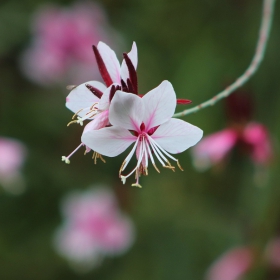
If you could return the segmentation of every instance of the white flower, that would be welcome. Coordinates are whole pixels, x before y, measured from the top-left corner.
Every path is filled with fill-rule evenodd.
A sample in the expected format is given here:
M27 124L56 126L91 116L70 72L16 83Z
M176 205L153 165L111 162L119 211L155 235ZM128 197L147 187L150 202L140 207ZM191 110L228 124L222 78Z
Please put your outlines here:
M99 153L106 156L111 157L117 156L127 149L133 143L135 143L131 151L124 161L120 169L120 176L124 184L126 179L135 172L136 182L133 186L141 187L139 183L139 176L148 174L148 163L150 159L156 170L159 171L155 164L154 155L163 166L174 171L174 167L169 163L168 158L176 161L181 170L179 161L170 154L175 154L180 153L197 143L201 138L203 133L201 129L182 120L172 118L176 105L176 96L171 83L167 81L163 81L158 87L145 94L142 98L136 95L122 91L117 91L111 103L109 110L109 121L113 126L96 130L83 131L82 141L85 145ZM137 162L136 166L129 174L125 176L121 174L128 164L135 152L137 157Z

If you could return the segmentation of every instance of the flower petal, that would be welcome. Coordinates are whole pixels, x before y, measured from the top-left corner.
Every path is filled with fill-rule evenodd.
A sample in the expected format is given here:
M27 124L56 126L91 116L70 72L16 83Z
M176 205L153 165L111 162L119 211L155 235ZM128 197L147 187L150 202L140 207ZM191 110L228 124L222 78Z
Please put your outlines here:
M175 154L180 153L192 146L196 144L202 137L203 131L199 128L179 119L170 119L169 121L159 126L158 128L151 136L163 149L170 153Z
M142 122L145 112L144 104L141 98L134 94L120 91L117 91L111 102L109 113L109 119L111 124L117 126L131 130L139 131L140 126Z
M99 103L98 109L102 111L107 110L109 108L110 102L110 93L113 86L120 86L116 83L113 84L104 91Z
M131 61L136 71L137 67L138 61L137 47L135 42L133 42L132 48L130 52L128 53L127 54ZM129 77L129 73L127 65L125 61L125 60L122 61L121 70L121 78L126 84Z
M162 124L170 119L173 115L175 111L176 105L176 96L173 87L171 83L167 81L163 81L160 85L143 96L142 100L144 101L145 109L145 115L143 121L145 124L147 130L154 127Z
M109 46L102 42L99 42L97 46L97 48L99 52L107 70L113 82L120 84L121 81L120 76L120 64L117 58L115 53Z
M215 164L221 161L233 147L236 143L238 136L235 130L231 129L225 129L225 130L212 134L206 137L197 145L196 145L192 151L192 155L194 159L194 163L197 168L202 170L207 168L214 164Z
M109 157L114 157L118 155L127 149L132 143L136 141L137 137L133 135L126 129L115 126L110 127L106 127L99 130L94 130L86 132L82 134L82 143L89 147L96 152Z
M89 131L96 130L103 128L109 124L108 111L109 110L106 110L96 115L96 117L86 125L84 129L84 133Z
M86 86L86 84L88 84L96 88L102 92L106 91L106 86L103 84L97 81L90 81L85 83L84 83L73 89L67 97L66 100L66 107L75 113L80 110L84 108L88 108L82 111L78 114L81 118L82 117L87 113L89 112L89 106L90 108L95 102L99 102L99 98L94 95Z

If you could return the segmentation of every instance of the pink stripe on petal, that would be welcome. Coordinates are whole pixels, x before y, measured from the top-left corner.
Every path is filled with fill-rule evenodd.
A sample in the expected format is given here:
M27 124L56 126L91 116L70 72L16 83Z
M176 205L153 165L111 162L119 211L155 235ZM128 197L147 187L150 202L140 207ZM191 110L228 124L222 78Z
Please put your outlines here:
M182 152L194 145L202 138L203 132L201 129L186 122L182 120L176 119L172 119L167 122L159 126L151 137L165 150L170 153L174 154Z
M82 134L82 143L89 147L96 152L109 157L114 157L118 155L127 149L132 143L136 141L137 137L133 135L126 129L115 126L103 128L99 130L89 131Z

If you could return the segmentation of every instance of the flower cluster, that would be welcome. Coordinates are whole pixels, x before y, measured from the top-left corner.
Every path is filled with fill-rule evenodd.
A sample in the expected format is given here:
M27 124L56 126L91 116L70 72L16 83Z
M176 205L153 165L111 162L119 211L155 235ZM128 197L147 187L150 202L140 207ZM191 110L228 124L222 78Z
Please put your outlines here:
M127 251L134 241L134 228L130 219L120 212L115 196L109 189L103 188L89 190L83 193L76 192L66 197L62 205L62 212L65 219L63 224L57 231L55 235L54 242L55 247L58 253L68 259L73 266L79 269L89 269L99 264L105 256L114 256L119 255Z
M177 104L189 104L189 100L176 99L174 90L170 82L164 81L158 86L144 95L139 95L136 69L138 61L136 44L133 43L131 51L123 54L123 60L121 66L114 51L101 41L97 46L92 46L100 72L105 84L95 81L91 81L78 86L71 91L66 100L66 106L75 113L71 122L83 125L84 120L90 120L85 127L81 138L82 142L78 148L84 145L86 146L86 153L93 149L95 162L99 157L104 161L103 156L114 157L120 154L133 144L133 147L121 166L119 175L124 184L129 176L135 173L136 182L132 185L140 187L139 180L140 175L148 175L148 165L150 160L155 169L159 172L155 159L157 159L163 167L174 171L176 167L171 164L169 160L174 160L182 171L178 160L170 154L180 153L197 143L202 138L202 130L184 121L172 118ZM136 152L137 163L134 169L126 175L122 174L132 158ZM67 163L70 163L70 155L61 159Z
M26 157L26 148L20 141L13 139L4 137L0 137L0 185L8 191L14 193L21 193L24 189L24 184L22 176L20 170L23 164Z
M72 6L65 8L53 5L48 5L40 8L36 13L34 19L31 24L33 41L29 48L23 53L21 67L25 75L33 81L41 85L50 85L63 82L81 83L85 79L89 79L92 77L99 77L99 72L92 67L94 60L89 45L96 44L101 40L109 41L109 38L114 37L113 31L109 28L105 12L102 7L92 2L84 3L79 1Z

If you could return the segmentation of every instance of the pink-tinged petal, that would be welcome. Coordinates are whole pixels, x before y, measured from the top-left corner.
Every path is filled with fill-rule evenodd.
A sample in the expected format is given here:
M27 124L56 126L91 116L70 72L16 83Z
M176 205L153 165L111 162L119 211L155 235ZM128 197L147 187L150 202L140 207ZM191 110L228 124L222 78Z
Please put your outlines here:
M267 163L272 157L272 146L270 138L267 130L265 126L261 124L257 123L249 123L246 127L243 134L243 140L252 147L251 156L253 160L257 163Z
M99 103L98 109L102 111L108 109L110 104L110 93L113 86L117 86L119 85L115 83L113 84L104 91Z
M78 115L82 117L87 113L89 112L89 108L96 102L99 102L99 98L96 97L86 86L86 84L88 84L95 88L96 88L102 92L106 91L106 86L103 84L97 81L91 81L84 83L73 89L67 97L66 100L66 107L75 113L82 109L87 108L87 109L81 111Z
M225 130L215 133L203 138L192 150L192 155L194 159L194 163L196 167L203 170L204 169L209 168L212 164L216 164L222 160L228 153L233 147L236 143L238 139L238 135L236 131L232 129L225 129Z
M112 125L119 126L131 130L139 131L140 126L144 117L145 111L144 104L141 98L134 94L120 91L117 91L111 102L109 113L109 120Z
M107 70L110 76L113 83L115 82L119 84L120 84L121 80L120 75L120 64L117 58L115 53L109 46L102 42L99 42L97 46L97 48L99 52Z
M120 127L112 126L113 127L108 127L98 130L93 130L82 134L82 143L89 147L93 150L102 155L110 157L114 157L118 155L127 149L132 143L136 141L137 137L133 135L126 129Z
M108 116L109 114L108 110L107 110L98 114L94 119L95 120L90 121L85 127L83 133L85 133L89 131L96 130L103 128L109 124L109 120Z
M137 47L135 42L133 42L132 48L130 52L128 53L127 54L131 61L133 65L135 70L137 69L138 60ZM127 65L125 61L125 60L122 61L121 70L121 78L126 84L128 77L129 79L129 73Z
M151 136L163 149L170 153L175 154L180 153L184 151L190 147L194 145L202 138L203 132L201 129L186 122L182 120L178 119L170 119L169 121L159 126L155 132Z
M210 268L205 279L210 280L239 280L253 265L254 258L252 250L249 248L244 247L242 248L236 248L226 253L217 260Z
M145 115L143 121L145 124L147 130L154 127L162 124L167 121L171 119L175 111L176 105L176 96L173 87L171 83L167 81L163 81L160 85L146 94L142 97L145 107Z

